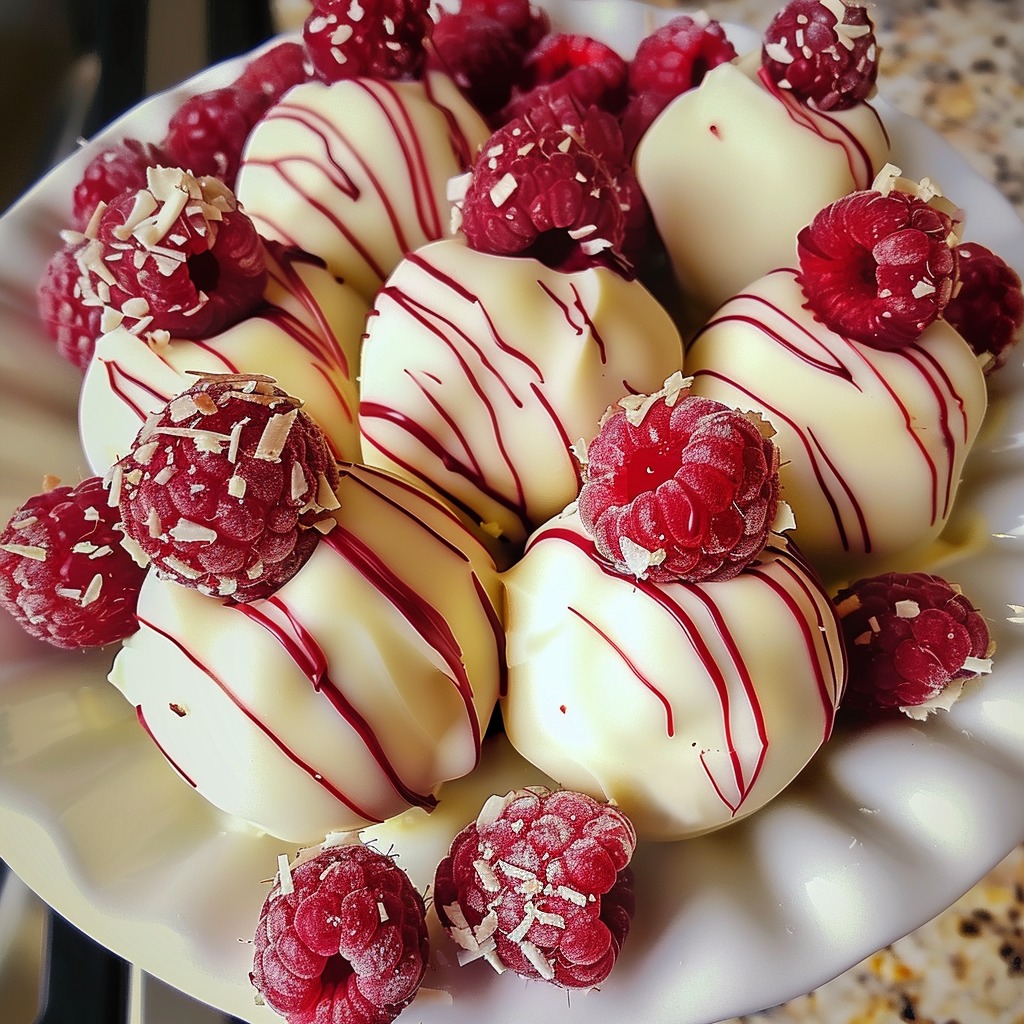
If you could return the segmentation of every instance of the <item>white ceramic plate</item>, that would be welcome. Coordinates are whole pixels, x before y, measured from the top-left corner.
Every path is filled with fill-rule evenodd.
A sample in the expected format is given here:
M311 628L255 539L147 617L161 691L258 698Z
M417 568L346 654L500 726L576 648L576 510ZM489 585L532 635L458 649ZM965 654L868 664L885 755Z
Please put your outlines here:
M1019 356L997 376L988 424L971 460L954 531L977 542L943 567L986 612L998 645L995 671L947 713L920 724L907 721L836 737L792 787L759 814L723 832L685 843L643 847L638 854L638 907L634 928L610 982L598 993L572 994L493 973L482 962L466 968L438 965L426 985L456 995L424 994L401 1018L431 1024L513 1024L527 1018L565 1024L642 1020L657 1024L704 1024L771 1005L809 990L945 909L1024 838L1024 627L1008 621L1024 600L1024 480L1024 369ZM112 654L66 654L44 650L2 615L0 627L0 854L48 903L102 943L171 984L252 1024L279 1018L255 1004L247 979L252 929L283 846L216 812L175 776L139 728L131 709L104 678ZM0 221L0 484L2 517L38 488L44 471L75 481L88 472L76 441L77 374L54 353L35 321L33 294L39 274L68 218L70 192L91 153L88 146L50 174ZM900 163L913 178L931 174L968 213L967 237L986 243L1024 271L1024 231L1008 203L930 130L886 108ZM666 13L622 0L560 0L556 17L627 50ZM461 818L437 813L429 826L402 821L379 832L422 888ZM99 137L157 137L184 94L229 82L238 68L231 62L141 106ZM467 808L511 779L473 778Z

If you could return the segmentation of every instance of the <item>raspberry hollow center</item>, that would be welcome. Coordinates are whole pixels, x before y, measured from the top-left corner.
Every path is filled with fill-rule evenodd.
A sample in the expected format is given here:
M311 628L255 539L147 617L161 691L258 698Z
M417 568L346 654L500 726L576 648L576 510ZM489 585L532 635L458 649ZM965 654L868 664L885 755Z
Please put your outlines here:
M623 496L624 503L631 502L642 494L656 490L662 484L674 478L680 469L679 446L671 441L667 441L658 446L639 450L627 460L624 473L625 492Z
M188 275L197 292L211 294L216 290L220 276L220 263L211 250L205 250L189 256L186 261Z

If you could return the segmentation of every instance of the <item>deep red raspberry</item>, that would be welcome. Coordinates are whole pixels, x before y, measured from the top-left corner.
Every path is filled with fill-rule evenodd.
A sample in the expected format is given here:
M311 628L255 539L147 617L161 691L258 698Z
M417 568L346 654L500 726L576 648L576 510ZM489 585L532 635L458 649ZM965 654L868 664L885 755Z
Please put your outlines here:
M262 96L265 109L277 102L284 93L294 86L309 80L313 77L312 63L303 44L296 41L288 40L276 44L249 62L233 84L236 88Z
M587 452L586 478L577 503L581 521L594 538L597 551L621 572L661 582L681 580L693 583L734 578L764 549L777 513L779 455L766 425L753 417L706 398L689 395L688 382L676 374L662 391L650 396L629 396L603 423Z
M433 28L429 0L316 0L304 24L303 38L316 73L327 82L359 77L367 77L382 80L412 80L421 77L426 61L426 45Z
M186 169L195 177L210 176L218 178L230 188L234 186L242 151L252 129L265 112L268 104L264 94L232 86L227 86L194 95L185 101L172 116L168 124L167 133L161 145L170 164Z
M501 127L480 150L464 197L459 203L462 228L471 247L483 252L533 257L555 269L570 271L601 265L614 266L627 273L630 269L623 255L626 221L617 173L626 175L625 164L613 168L605 153L619 135L613 117L593 108L582 119L563 104L561 110L541 105Z
M958 245L959 267L959 290L954 294L945 310L944 317L967 341L975 352L984 358L983 370L989 374L1005 365L1011 350L1018 340L1024 321L1024 295L1020 276L1000 256L978 243L969 242Z
M93 296L82 293L81 281L87 271L80 261L85 252L84 242L69 242L50 258L37 290L37 308L45 330L63 356L83 371L87 368L95 348L96 340L102 332L103 304Z
M856 0L791 0L769 23L763 39L762 62L763 70L773 82L802 100L810 102L823 111L849 108L869 96L876 82L878 69L878 50L873 23L864 4Z
M539 43L551 30L550 19L546 11L527 0L462 0L460 11L465 14L490 18L507 27L524 51L529 51Z
M152 166L167 164L170 160L160 147L131 138L125 138L122 142L103 149L93 157L73 191L72 227L84 232L98 205L108 202L127 189L137 190L145 187L147 169Z
M331 509L336 508L337 466L324 432L300 407L300 403L262 377L207 375L145 422L129 453L111 470L112 491L120 505L126 536L137 544L164 577L209 594L244 602L268 595L293 576L311 554L319 534L316 524L327 524Z
M176 168L150 168L147 187L137 193L129 191L110 202L97 223L97 239L87 241L81 258L88 271L88 280L82 282L82 294L96 294L101 302L121 314L134 329L167 331L176 338L208 338L244 318L262 303L266 277L264 248L251 220L242 212L230 190L216 178L197 179Z
M443 927L464 952L463 962L485 956L496 970L510 969L527 978L542 979L565 988L590 988L604 981L612 969L630 927L633 910L632 874L629 864L637 842L633 826L620 810L579 793L531 787L488 800L477 819L455 837L434 878L434 905Z
M423 899L393 859L371 848L357 844L327 847L313 857L280 872L262 909L255 935L252 983L269 1006L290 1024L389 1024L414 997L425 973L429 952Z
M628 68L626 61L613 49L600 41L582 35L566 33L549 33L526 56L521 79L510 101L502 111L500 118L504 122L526 114L539 103L549 103L563 97L571 97L583 110L593 105L614 114L621 111L626 101Z
M62 648L98 647L117 642L137 631L135 609L145 570L135 563L122 543L118 512L108 503L108 494L100 478L91 476L76 486L57 485L29 499L16 511L0 534L0 603L31 635Z
M832 331L880 349L895 349L914 343L928 325L942 314L952 295L958 271L955 225L949 214L914 195L894 189L886 194L872 190L855 192L825 207L798 235L799 280L809 307Z
M889 573L860 580L839 592L834 599L848 650L849 679L841 710L848 712L868 713L918 707L939 696L953 681L966 680L986 671L993 647L985 620L961 591L940 576L923 573Z

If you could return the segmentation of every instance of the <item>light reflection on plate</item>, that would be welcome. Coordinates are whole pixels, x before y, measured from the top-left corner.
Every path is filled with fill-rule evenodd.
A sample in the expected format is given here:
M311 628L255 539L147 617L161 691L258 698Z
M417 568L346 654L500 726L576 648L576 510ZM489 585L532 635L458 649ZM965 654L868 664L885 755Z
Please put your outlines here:
M733 828L685 843L643 846L637 855L638 909L632 933L613 976L600 992L573 995L474 967L437 966L425 983L456 998L422 996L403 1018L432 1024L509 1023L531 1017L552 1022L646 1020L654 1024L705 1024L781 1002L816 986L949 906L1024 837L1024 806L1019 797L1024 759L1024 625L1009 622L1024 599L1024 401L1017 397L1024 375L1019 355L993 381L993 404L968 468L947 561L935 567L958 581L987 615L998 647L994 672L946 714L836 736L799 780L767 808ZM282 845L216 812L176 777L138 727L132 710L104 679L112 653L66 654L41 649L4 616L0 623L0 855L57 911L141 968L251 1024L280 1019L255 1003L247 979L253 926ZM7 442L0 456L0 513L4 518L52 472L71 482L88 473L75 430L78 374L55 354L35 322L34 287L69 212L71 190L89 157L88 147L53 172L0 220L0 421ZM882 105L897 148L893 158L910 177L932 176L968 214L965 238L984 242L1024 271L1024 230L1008 203L930 130ZM421 888L451 836L487 793L519 778L494 755L492 773L465 783L465 806L425 821L408 817L377 830L381 846L393 845ZM623 0L563 0L549 5L560 24L572 24L625 50L670 12ZM139 107L99 138L152 137L187 93L226 84L238 70L233 61Z

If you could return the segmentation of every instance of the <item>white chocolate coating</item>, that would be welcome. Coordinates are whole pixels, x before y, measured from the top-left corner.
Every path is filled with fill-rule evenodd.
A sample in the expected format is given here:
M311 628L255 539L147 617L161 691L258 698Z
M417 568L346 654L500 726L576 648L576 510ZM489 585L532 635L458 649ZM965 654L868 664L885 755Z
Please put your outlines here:
M643 286L603 267L569 274L549 269L533 259L494 256L472 250L458 237L424 246L403 261L381 291L369 319L363 348L360 415L364 459L430 485L482 522L495 523L514 545L575 498L580 485L580 467L569 446L594 437L604 411L628 393L651 393L682 364L681 338L669 316Z
M851 191L868 188L889 156L889 140L876 111L867 103L828 113L817 112L778 90L771 93L757 75L759 51L738 63L721 64L706 75L700 86L676 98L650 127L638 147L635 162L637 175L669 254L676 277L701 318L753 280L774 269L793 264L797 234L825 206Z
M655 584L616 574L598 556L576 513L567 511L532 536L523 560L504 574L506 589L509 689L503 708L507 734L520 753L563 786L618 802L644 839L676 840L722 827L757 810L789 784L828 736L845 680L845 655L832 605L814 574L794 550L767 548L761 560L733 579L705 584Z
M478 147L490 136L490 130L447 76L433 72L422 82L389 82L358 78L327 84L312 81L293 88L262 118L249 137L236 181L236 196L263 236L296 245L325 259L329 267L371 301L378 287L405 253L450 232L450 203L446 197L448 180L467 170Z
M148 575L139 603L140 631L125 642L109 678L137 708L140 721L173 766L213 804L286 841L301 843L319 842L327 832L351 830L418 806L431 807L438 785L475 769L482 734L504 681L501 586L489 555L439 502L388 474L355 466L343 469L337 527L324 536L300 572L269 599L233 606Z
M128 451L145 418L192 385L194 378L189 371L216 373L257 373L274 377L282 389L303 401L305 411L321 425L339 459L357 460L359 451L356 375L367 304L355 290L339 282L319 262L293 250L286 250L279 261L267 249L268 279L264 306L258 312L216 336L205 340L172 339L164 345L154 345L122 328L100 337L82 386L79 404L79 427L84 450L94 472L101 475Z
M804 308L805 299L792 269L768 274L725 304L695 338L687 353L688 372L694 376L693 392L762 414L777 431L773 439L780 450L782 497L791 505L796 521L795 538L804 553L828 579L881 571L884 560L935 539L949 517L966 457L978 433L988 403L985 383L977 358L956 331L942 320L930 325L916 344L897 351L877 350L834 334Z

